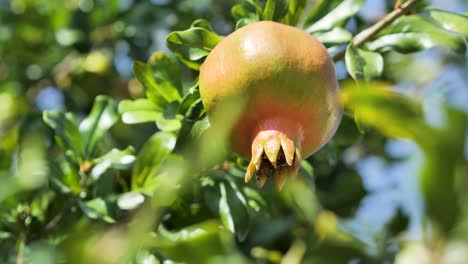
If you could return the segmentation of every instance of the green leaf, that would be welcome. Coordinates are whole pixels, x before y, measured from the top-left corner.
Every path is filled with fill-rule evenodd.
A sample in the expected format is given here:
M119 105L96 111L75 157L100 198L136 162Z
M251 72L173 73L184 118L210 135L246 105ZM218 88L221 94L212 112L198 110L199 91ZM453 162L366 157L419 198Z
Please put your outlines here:
M89 201L79 201L78 203L84 214L90 218L104 221L108 223L113 223L116 221L111 217L110 212L110 204L101 198L97 198Z
M180 95L182 92L182 78L179 66L176 60L168 56L163 52L155 52L148 61L147 65L151 68L153 76L157 84L158 84L162 87L162 91L158 90L165 99L169 102L176 101L180 101L181 97Z
M45 143L43 139L42 131L32 124L23 124L25 131L22 133L16 152L15 166L11 172L14 173L17 186L21 189L27 189L32 190L40 187L47 183L47 179L49 175L49 171L48 160Z
M156 121L156 124L158 128L162 131L167 132L176 132L180 130L182 126L182 121L183 117L182 115L178 115L173 117L161 115Z
M282 192L281 195L283 199L291 209L293 209L298 217L304 221L314 221L320 209L320 205L316 194L314 186L305 178L299 179L289 179Z
M313 33L313 34L320 42L326 46L337 45L349 42L352 38L352 34L348 31L340 27L334 27L332 30L328 31L322 31Z
M129 192L122 194L117 200L117 204L120 209L125 210L132 210L140 206L145 200L145 196L142 194L138 192Z
M232 232L235 233L234 218L231 214L230 208L228 204L228 201L226 189L224 183L220 183L219 185L220 191L221 196L219 202L219 212L221 220L225 227Z
M182 156L170 153L163 161L156 172L158 174L147 178L142 187L140 188L141 192L150 197L157 196L157 198L151 200L153 206L158 208L163 207L169 207L173 208L178 206L177 203L181 203L183 198L181 196L181 186L183 189L183 177L188 175L185 174L186 165L186 161Z
M11 238L13 236L10 232L0 231L0 241L3 240L5 240Z
M309 15L308 15L304 24L305 27L308 27L319 20L339 5L343 0L318 0L313 7Z
M310 178L312 178L314 175L314 170L312 166L307 160L303 160L301 163L301 172L306 176Z
M436 22L442 27L447 30L460 33L466 38L468 38L468 16L466 15L454 13L434 8L431 8L424 11L420 14L425 20L432 22Z
M106 172L109 168L120 169L129 169L135 161L135 154L134 156L135 151L133 147L130 146L123 150L113 149L107 153L100 157L96 158L93 162L95 164L91 172L91 176L96 179Z
M250 228L250 216L247 209L247 202L244 196L235 185L231 182L225 184L224 182L220 182L219 185L220 192L219 207L219 212L221 220L225 227L232 232L235 233L239 240L243 241L246 237Z
M261 10L260 6L257 10L256 6L246 1L242 1L241 3L234 6L233 6L231 10L231 14L236 21L238 21L244 19L252 19L256 21L260 20L259 14L261 14Z
M156 120L156 124L161 131L170 132L175 132L179 130L180 130L184 116L178 113L179 108L179 104L175 104L173 103L167 105L164 111Z
M344 0L338 5L334 8L326 13L322 18L321 16L322 12L317 10L312 13L307 20L306 25L310 25L304 31L311 33L325 30L329 30L336 26L343 26L347 19L353 16L358 13L362 6L365 0ZM335 1L329 1L331 4L321 3L319 8L329 8L337 2ZM319 16L321 18L316 20Z
M53 201L56 195L55 192L51 191L47 191L41 193L34 197L30 204L30 215L34 217L43 223L46 220L47 210L50 205Z
M445 105L440 105L440 113L444 123L437 127L436 133L433 133L433 137L429 137L426 130L421 132L418 142L424 152L424 162L421 171L420 179L422 192L425 202L425 208L427 213L434 222L437 229L443 232L446 236L450 234L454 227L459 223L460 217L463 213L463 205L459 201L463 201L462 194L457 186L458 180L465 178L468 173L466 154L468 115L463 111L449 107Z
M194 27L198 27L203 28L209 31L214 32L215 32L214 30L208 21L204 19L197 19L192 23L190 27L192 28Z
M175 232L171 232L167 230L161 225L159 228L156 236L152 242L152 246L160 252L167 256L172 260L179 262L190 263L208 263L209 259L215 256L225 256L228 252L232 252L234 246L232 239L226 231L219 228L219 222L211 221L207 221L191 226L182 229ZM240 261L239 263L244 263L244 261Z
M209 127L209 123L206 117L200 120L195 121L194 116L188 113L182 123L182 126L178 134L177 149L186 147L191 146L200 139L201 134ZM200 101L196 101L198 102L193 104L194 108L203 107ZM198 112L195 109L194 112Z
M236 22L236 30L252 23L257 22L258 22L258 20L254 18L242 18Z
M145 250L139 250L135 258L136 264L160 264L161 262L152 254L149 251Z
M173 134L165 132L157 132L147 141L138 155L137 160L134 166L132 176L132 189L136 190L140 187L142 187L147 179L155 176L164 160L167 158L174 148L176 143L176 138Z
M253 7L255 8L257 14L260 15L263 13L262 3L261 0L245 0L245 2L249 4Z
M264 20L278 21L286 15L288 10L288 0L267 0L265 7L263 11L262 18Z
M394 50L403 53L417 52L418 51L440 45L448 47L454 51L459 53L464 54L466 50L465 41L463 37L457 33L448 31L436 24L430 22L418 15L413 15L411 16L404 16L399 18L380 32L375 39L366 43L365 47L373 51L385 52L387 51Z
M111 127L118 121L119 117L117 109L117 103L110 98L101 95L96 98L90 114L80 123L79 130L83 137L84 149L84 159L91 159L95 155L96 149L98 143L104 136Z
M195 70L199 70L200 66L204 59L209 53L222 39L222 37L202 27L193 27L183 31L175 31L168 35L166 42L167 47L185 64L189 67Z
M444 124L435 128L427 124L424 119L421 104L407 97L388 89L383 89L377 85L371 86L349 87L343 90L342 97L345 105L355 111L359 111L362 122L374 127L388 137L401 137L411 139L419 145L423 152L424 161L420 170L421 189L425 202L425 208L426 212L439 231L447 235L457 222L460 215L459 200L458 194L455 188L456 175L463 172L463 167L467 165L465 155L467 119L466 113L442 105L441 113Z
M188 119L193 120L197 120L204 111L204 107L201 101L198 84L198 79L196 83L192 88L191 86L190 90L184 97L181 104L179 106L178 112L183 115Z
M289 0L289 2L288 11L286 16L284 19L284 23L289 25L293 25L293 26L297 24L299 19L301 16L303 9L305 8L306 2L305 0Z
M426 138L432 138L433 130L425 124L422 112L422 108L420 104L403 95L391 90L387 87L382 87L382 84L368 83L362 83L359 87L355 86L350 86L342 90L342 98L344 105L355 112L359 113L360 122L374 127L387 136L392 138L399 137L412 139L419 143L421 133L425 133Z
M210 123L207 117L204 118L196 122L195 123L192 128L190 134L193 139L198 139L209 127L210 129Z
M163 114L161 113L164 109L147 99L138 99L136 100L122 100L119 104L118 111L121 115L122 121L127 124L135 124L149 122L153 122L159 118Z
M265 198L262 195L261 191L257 188L251 188L246 185L247 186L244 186L242 190L247 200L247 203L249 206L251 208L258 212L258 211L262 210L263 212L267 212L269 208L269 205Z
M178 101L181 99L179 94L176 88L168 81L163 81L162 79L156 80L153 74L151 65L143 63L144 62L135 61L133 65L133 71L137 79L142 85L145 88L146 94L149 100L159 107L163 108L166 104L174 101Z
M383 69L384 64L382 56L378 53L364 50L357 48L351 44L347 46L345 58L346 67L351 76L356 80L364 80L368 81L371 80L376 79L382 75Z
M236 29L238 29L242 27L251 23L256 22L260 20L260 15L262 14L260 5L257 9L257 6L253 4L246 1L244 1L232 7L231 12L232 15L236 21Z
M63 148L67 150L71 150L77 159L81 159L83 154L83 144L81 136L78 127L77 122L74 115L70 113L65 113L58 111L45 111L43 114L43 118L44 122L52 128L57 136L55 138L58 144Z

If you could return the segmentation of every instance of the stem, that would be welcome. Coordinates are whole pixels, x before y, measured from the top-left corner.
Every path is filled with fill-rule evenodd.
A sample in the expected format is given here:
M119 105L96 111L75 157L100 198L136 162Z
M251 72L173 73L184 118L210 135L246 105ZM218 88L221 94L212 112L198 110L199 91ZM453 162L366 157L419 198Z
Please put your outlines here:
M23 264L24 262L24 257L23 259L25 243L26 239L26 235L24 231L20 233L19 236L17 244L17 249L16 264Z
M421 0L409 0L388 14L376 23L367 29L361 32L354 37L351 42L355 47L359 47L363 45L367 41L373 37L384 28L401 16L405 14ZM333 56L333 60L336 61L343 59L346 51L344 48L343 50Z
M43 230L43 234L48 234L62 219L65 213L66 209L64 207L59 213L52 218L52 220L45 225Z
M81 175L80 186L82 192L85 189L86 183L88 177L88 173L85 172L81 170L79 172L80 177Z

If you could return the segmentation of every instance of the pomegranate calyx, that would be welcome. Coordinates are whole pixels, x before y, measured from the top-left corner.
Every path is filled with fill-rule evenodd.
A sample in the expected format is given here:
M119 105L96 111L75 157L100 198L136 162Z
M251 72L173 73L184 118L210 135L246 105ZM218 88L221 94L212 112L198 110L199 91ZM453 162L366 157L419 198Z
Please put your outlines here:
M277 130L266 130L264 131L260 131L254 139L252 145L252 157L245 175L245 183L249 182L255 174L260 187L263 187L268 178L272 177L278 189L281 190L288 175L297 176L301 163L300 142L295 142L285 134Z

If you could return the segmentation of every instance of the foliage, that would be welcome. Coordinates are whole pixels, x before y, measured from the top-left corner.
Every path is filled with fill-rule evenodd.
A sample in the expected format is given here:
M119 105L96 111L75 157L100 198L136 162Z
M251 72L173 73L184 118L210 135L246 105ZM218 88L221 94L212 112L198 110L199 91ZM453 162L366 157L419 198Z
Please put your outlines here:
M374 23L362 15L365 0L320 1L312 4L304 0L242 0L232 4L221 1L130 1L14 1L0 4L3 24L0 29L0 263L7 263L216 263L418 263L430 258L436 263L453 263L453 256L468 262L468 211L463 205L468 202L467 183L468 168L467 145L468 109L449 93L466 94L466 80L454 88L431 75L443 76L455 69L466 72L467 15L419 5L412 13L401 16L360 45L352 41ZM345 51L344 64L336 63L346 112L335 136L322 150L303 161L299 178L289 180L280 193L269 183L261 190L253 181L246 185L243 180L247 162L229 151L227 143L239 102L231 102L216 118L225 125L213 129L206 117L198 89L198 71L209 52L231 31L259 20L272 20L298 27L317 37L333 55ZM438 67L423 68L412 60L420 56L432 56ZM368 165L377 164L369 174ZM161 32L168 36L161 42Z

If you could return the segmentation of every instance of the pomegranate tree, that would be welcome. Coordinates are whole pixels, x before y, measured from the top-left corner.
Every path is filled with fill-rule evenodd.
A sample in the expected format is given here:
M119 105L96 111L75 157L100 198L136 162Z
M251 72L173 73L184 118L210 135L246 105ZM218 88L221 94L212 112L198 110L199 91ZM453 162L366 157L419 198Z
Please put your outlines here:
M233 96L245 98L246 103L232 131L231 142L233 151L250 160L245 176L245 181L249 182L255 173L260 186L263 186L268 178L272 177L277 187L281 189L288 175L297 176L302 159L310 155L327 143L336 130L342 115L342 109L338 101L339 88L333 62L326 49L316 38L297 28L270 21L263 21L250 24L234 32L221 41L210 53L200 70L200 93L209 118L218 103Z

